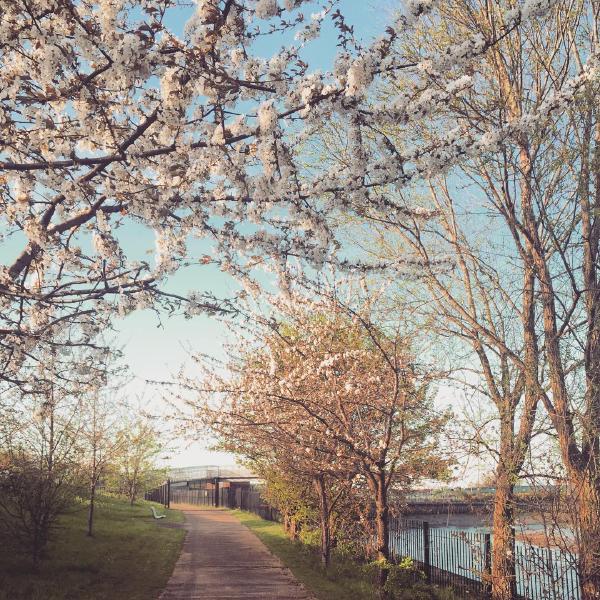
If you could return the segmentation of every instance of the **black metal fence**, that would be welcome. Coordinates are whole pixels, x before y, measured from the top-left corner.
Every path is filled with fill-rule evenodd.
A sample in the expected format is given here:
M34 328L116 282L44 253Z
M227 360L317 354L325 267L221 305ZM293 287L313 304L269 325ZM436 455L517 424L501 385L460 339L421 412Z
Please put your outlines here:
M278 510L270 506L262 497L259 490L251 487L227 486L221 485L217 486L193 488L186 485L181 486L167 482L159 487L146 493L145 498L152 501L159 502L167 507L172 503L203 506L220 507L245 510L256 514L266 520L281 522L281 516Z
M581 600L580 585L577 567L577 557L570 553L566 553L558 549L542 548L524 544L517 544L515 550L515 557L517 568L517 592L521 597L536 600Z
M193 489L172 487L171 492L171 502L179 504L187 504L207 506L217 506L215 503L215 489Z
M145 500L156 502L162 504L167 508L171 507L170 506L170 499L172 498L171 485L169 480L160 486L152 490L146 492L144 496Z
M278 510L272 507L264 501L259 491L254 489L238 489L235 494L231 495L232 504L230 507L248 511L258 515L265 520L281 522L282 518Z
M421 568L429 582L440 585L449 585L464 598L487 597L490 593L492 537L489 533L473 532L445 527L432 527L425 521L394 519L390 522L390 545L392 557L396 560L408 556ZM515 590L518 598L529 600L580 600L579 580L574 557L558 549L542 548L518 542L514 546L515 568Z

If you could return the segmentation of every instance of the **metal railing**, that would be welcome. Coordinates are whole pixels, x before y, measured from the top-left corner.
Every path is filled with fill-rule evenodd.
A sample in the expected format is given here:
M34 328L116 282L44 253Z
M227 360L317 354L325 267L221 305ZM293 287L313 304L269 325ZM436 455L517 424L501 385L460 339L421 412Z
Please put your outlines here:
M282 520L281 515L278 510L266 503L258 490L237 490L238 494L232 495L232 503L231 508L237 508L251 512L266 520L280 522Z
M390 523L390 547L393 560L399 560L404 557L410 557L421 568L429 582L440 585L449 585L464 598L471 598L475 595L485 597L489 595L491 583L491 556L493 537L488 533L473 532L447 527L435 527L424 521L392 519ZM515 570L515 590L517 598L529 600L580 600L580 588L575 556L558 549L543 548L516 541L514 548Z
M191 489L185 488L179 489L175 487L171 487L171 502L178 504L186 504L208 506L215 506L215 490L211 489Z

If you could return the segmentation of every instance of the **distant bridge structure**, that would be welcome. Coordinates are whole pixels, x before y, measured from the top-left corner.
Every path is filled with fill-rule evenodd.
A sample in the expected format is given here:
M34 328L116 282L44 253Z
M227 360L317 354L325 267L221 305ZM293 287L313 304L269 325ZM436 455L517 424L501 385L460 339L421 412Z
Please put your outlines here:
M493 506L495 487L473 487L471 488L451 488L431 490L416 490L407 495L404 502L406 509L405 514L410 515L420 514L424 515L455 514L482 514L490 511ZM522 485L515 487L516 504L518 508L525 511L548 506L552 501L557 490L553 488L541 491L530 486Z
M204 465L170 469L167 474L168 480L162 486L146 494L147 498L169 505L171 501L179 503L205 504L215 506L244 507L253 504L260 506L266 505L260 496L260 486L262 479L244 467L234 466ZM465 514L482 515L490 512L493 507L495 487L472 487L470 488L444 488L415 490L404 497L403 501L397 503L403 506L402 511L406 516L415 515L456 515ZM553 491L549 490L543 495L529 486L516 486L516 499L518 508L523 511L534 510L548 505L553 499Z
M167 473L167 481L157 488L149 491L144 495L146 499L162 503L168 507L171 503L204 505L217 507L246 508L250 502L257 502L261 492L255 487L263 480L244 467L231 466L204 465L170 469Z
M167 471L167 477L172 483L205 480L209 480L217 478L225 479L232 478L237 478L257 479L257 476L249 470L243 467L235 466L201 465L203 466L195 466L178 468L174 468Z

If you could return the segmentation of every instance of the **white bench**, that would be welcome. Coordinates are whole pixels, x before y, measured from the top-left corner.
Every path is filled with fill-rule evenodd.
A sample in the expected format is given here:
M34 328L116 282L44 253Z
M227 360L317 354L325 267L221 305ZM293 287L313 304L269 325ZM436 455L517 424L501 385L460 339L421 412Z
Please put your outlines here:
M154 519L159 519L166 518L166 515L159 515L157 514L155 509L154 506L152 506L150 507L154 517Z

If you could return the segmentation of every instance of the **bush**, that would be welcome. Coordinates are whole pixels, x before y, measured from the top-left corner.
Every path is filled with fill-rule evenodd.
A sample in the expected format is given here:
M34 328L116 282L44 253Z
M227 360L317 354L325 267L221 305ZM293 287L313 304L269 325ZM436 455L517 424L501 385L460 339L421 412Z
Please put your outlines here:
M384 589L388 598L392 600L457 600L455 595L450 588L440 588L426 583L424 573L418 569L410 557L404 557L399 563L378 560L365 564L364 569L370 579L376 584L378 575L382 569L387 570L387 577Z
M43 556L52 530L56 524L57 518L75 504L78 496L83 490L79 473L68 464L53 465L51 470L44 463L24 453L14 454L4 463L0 472L0 521L2 526L31 556L35 569Z
M299 537L299 541L312 549L316 548L320 548L321 540L321 533L319 529L312 528L308 527L305 527L300 530Z

